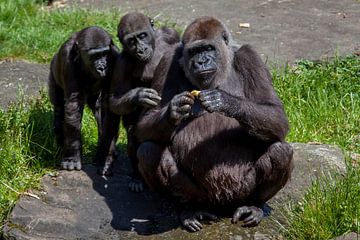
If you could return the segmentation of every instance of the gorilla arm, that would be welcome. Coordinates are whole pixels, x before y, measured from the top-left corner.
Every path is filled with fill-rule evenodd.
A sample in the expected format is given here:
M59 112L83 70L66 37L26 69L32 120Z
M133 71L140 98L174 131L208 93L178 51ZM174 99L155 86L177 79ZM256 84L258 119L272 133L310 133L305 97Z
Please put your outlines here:
M119 115L123 115L128 114L132 112L139 106L147 107L149 108L157 106L161 99L157 92L154 89L141 87L133 88L131 79L125 79L130 72L124 71L130 66L124 66L127 64L126 59L121 56L117 61L112 79L110 91L109 103L109 107L111 111Z
M205 108L210 112L216 111L221 112L227 116L235 118L248 130L250 134L255 136L265 141L270 142L283 141L288 131L288 122L281 102L276 94L272 84L271 76L266 66L262 61L257 53L249 46L245 45L236 52L234 58L236 78L244 82L243 86L244 97L237 97L223 91L215 89L211 90L204 90L199 93L199 98Z
M185 91L181 93L174 96L169 103L162 108L157 108L149 110L143 114L137 126L136 131L136 135L140 141L145 141L150 140L155 141L166 142L170 141L172 135L177 126L179 125L182 120L190 117L191 107L194 103L194 96L189 92Z

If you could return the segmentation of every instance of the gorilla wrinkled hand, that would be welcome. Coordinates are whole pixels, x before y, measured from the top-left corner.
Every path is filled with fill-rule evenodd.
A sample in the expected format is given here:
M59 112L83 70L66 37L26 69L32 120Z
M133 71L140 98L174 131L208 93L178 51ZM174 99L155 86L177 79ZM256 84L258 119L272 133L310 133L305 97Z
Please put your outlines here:
M199 95L199 99L202 105L207 111L211 113L214 112L223 112L225 108L226 103L225 98L226 98L228 94L227 94L223 91L216 89L210 89L208 90L202 90Z
M155 89L139 87L132 90L127 93L129 95L128 97L136 104L144 107L151 108L155 107L160 103L161 99L161 98Z
M188 118L190 116L191 108L191 107L194 103L194 96L189 92L185 91L177 95L175 95L171 101L169 106L170 118L175 124L175 125L179 124L181 120Z

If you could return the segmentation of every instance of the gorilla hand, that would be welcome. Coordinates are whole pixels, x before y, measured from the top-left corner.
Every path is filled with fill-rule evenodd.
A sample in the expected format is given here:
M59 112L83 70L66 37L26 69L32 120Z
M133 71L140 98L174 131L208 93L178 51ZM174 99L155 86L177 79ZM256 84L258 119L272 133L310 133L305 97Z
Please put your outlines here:
M211 89L207 90L202 90L199 94L199 99L204 108L209 112L223 112L225 104L224 98L226 93L220 90L216 89Z
M189 92L186 91L184 92L174 96L169 105L170 120L176 125L180 123L182 119L186 119L190 116L191 108L191 107L194 103L194 96Z
M140 87L132 90L128 93L131 95L132 101L133 102L138 105L145 107L150 108L156 107L160 102L161 101L161 97L159 95L156 90L150 88L146 88Z
M180 213L180 220L184 228L189 231L192 232L200 231L203 227L200 221L206 220L215 221L217 220L217 216L212 214L205 211L197 211L185 210Z

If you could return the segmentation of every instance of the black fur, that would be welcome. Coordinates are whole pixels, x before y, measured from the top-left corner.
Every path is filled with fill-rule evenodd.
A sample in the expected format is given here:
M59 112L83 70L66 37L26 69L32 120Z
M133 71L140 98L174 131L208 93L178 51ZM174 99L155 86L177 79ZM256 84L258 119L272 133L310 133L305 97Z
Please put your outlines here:
M273 87L270 73L256 52L248 45L239 47L233 43L227 30L216 18L202 17L194 21L185 31L183 38L183 48L179 48L173 59L172 67L164 69L162 73L154 77L153 84L165 86L161 92L162 100L160 105L143 113L136 128L136 135L142 143L138 149L139 169L145 180L152 189L169 191L182 202L197 204L211 211L228 208L235 212L233 216L233 223L243 220L243 226L249 227L257 225L263 216L262 206L285 185L293 169L292 158L293 153L290 145L284 141L288 128L288 122L282 104ZM181 222L189 231L197 231L202 227L198 219L206 216L203 211L190 214L188 208L185 214L181 214ZM197 98L189 92L195 89L202 90ZM212 62L206 61L207 56ZM195 74L197 69L203 69Z
M105 149L102 148L102 132L107 120L111 114L107 107L107 97L110 86L110 77L112 73L114 63L119 53L110 36L106 31L98 27L88 27L72 35L62 46L51 62L49 80L49 93L50 99L54 107L54 130L59 144L63 149L63 158L61 162L61 168L71 170L81 170L81 164L82 147L81 140L81 123L82 115L85 103L89 105L95 116L98 125L99 143L95 160L103 166L106 156L115 154L115 146L116 136L112 141L112 145Z
M168 57L179 42L179 35L175 30L166 28L158 29L154 29L152 21L146 16L140 13L130 13L121 18L118 28L118 36L120 41L123 45L123 51L117 60L111 86L110 109L115 113L122 116L124 126L127 132L127 136L128 142L127 146L128 154L134 169L134 182L131 182L129 186L132 191L142 191L142 185L139 181L140 176L138 173L136 153L139 144L133 133L134 126L137 122L139 115L143 108L151 108L157 106L161 99L156 90L150 87L155 73L158 71L161 62L169 62ZM117 129L110 129L109 134L117 131Z

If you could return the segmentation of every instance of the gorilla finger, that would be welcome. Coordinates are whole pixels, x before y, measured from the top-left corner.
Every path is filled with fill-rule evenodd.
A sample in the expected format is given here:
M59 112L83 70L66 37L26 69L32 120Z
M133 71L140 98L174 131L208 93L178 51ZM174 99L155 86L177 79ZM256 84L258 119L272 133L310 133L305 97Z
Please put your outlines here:
M145 98L151 99L151 100L160 102L161 101L161 97L157 94L151 93L146 93L144 97Z
M244 227L254 227L258 225L259 223L259 221L257 219L253 218L252 219L245 222L245 219L244 222L242 225Z
M187 96L183 96L179 99L179 103L182 105L187 104L193 105L194 103L194 99Z
M155 107L159 104L158 103L149 99L142 99L138 102L145 107Z
M188 105L184 105L179 108L179 112L183 113L187 113L191 111L191 106L187 104Z
M154 89L150 88L146 88L145 87L144 92L155 94L155 95L159 95L157 91Z
M199 231L197 230L193 227L191 226L193 225L188 224L186 225L185 226L185 227L188 231L193 232Z
M197 230L195 231L198 231L202 229L202 224L198 221L196 219L192 221L191 220L190 225L195 229Z

